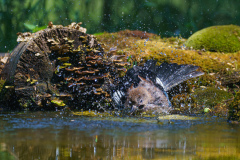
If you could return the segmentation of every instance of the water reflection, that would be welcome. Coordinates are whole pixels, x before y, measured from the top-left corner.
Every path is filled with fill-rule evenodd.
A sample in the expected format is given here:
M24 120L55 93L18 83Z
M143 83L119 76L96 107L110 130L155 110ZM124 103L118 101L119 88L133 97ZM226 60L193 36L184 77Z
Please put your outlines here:
M72 116L64 116L54 113L41 114L34 113L27 116L23 115L7 114L0 115L0 159L82 159L188 159L225 158L240 159L240 152L239 127L230 125L223 120L203 119L189 122L179 120L171 124L167 123L160 125L153 121L147 121L143 123L136 123L121 121L91 118Z

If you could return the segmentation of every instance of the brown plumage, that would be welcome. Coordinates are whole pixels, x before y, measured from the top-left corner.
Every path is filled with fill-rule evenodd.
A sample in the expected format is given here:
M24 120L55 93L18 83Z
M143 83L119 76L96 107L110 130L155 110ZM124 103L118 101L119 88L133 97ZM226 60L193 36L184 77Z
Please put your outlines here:
M127 99L125 105L125 107L132 107L132 111L139 109L139 110L148 111L155 111L159 113L168 113L171 109L171 107L168 102L168 97L157 87L154 84L151 80L147 80L141 77L142 76L137 76L139 77L141 81L140 82L136 88L133 87L133 85L128 89L127 94Z
M142 66L135 66L127 71L126 75L122 79L122 83L117 86L117 89L113 90L112 98L115 103L115 105L121 108L128 109L130 108L132 112L137 110L144 111L151 111L154 113L163 113L168 114L172 109L172 107L167 93L170 89L186 80L205 74L203 72L195 71L199 68L197 66L172 64L163 63L159 66L156 65L156 61L149 60Z

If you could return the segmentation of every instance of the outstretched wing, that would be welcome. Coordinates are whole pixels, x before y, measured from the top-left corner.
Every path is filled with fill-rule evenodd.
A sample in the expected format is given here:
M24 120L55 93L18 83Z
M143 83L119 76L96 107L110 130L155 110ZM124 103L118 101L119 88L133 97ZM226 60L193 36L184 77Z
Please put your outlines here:
M156 83L162 86L166 92L167 91L170 90L170 89L179 84L189 79L200 76L204 74L203 72L196 71L199 67L191 65L179 65L175 63L171 64L166 63L162 63L161 65L156 68L156 72L157 76L156 79Z

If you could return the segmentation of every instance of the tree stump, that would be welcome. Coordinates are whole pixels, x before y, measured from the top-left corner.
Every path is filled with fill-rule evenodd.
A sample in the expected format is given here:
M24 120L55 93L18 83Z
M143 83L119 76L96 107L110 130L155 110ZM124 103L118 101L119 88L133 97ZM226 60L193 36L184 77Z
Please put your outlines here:
M86 29L82 28L80 23L72 23L71 25L64 27L60 25L53 25L50 21L48 28L35 33L19 33L18 40L20 42L11 54L9 59L2 72L1 76L14 87L15 94L18 102L21 106L29 108L48 108L64 106L68 105L70 108L87 109L104 109L109 108L111 90L109 86L114 85L114 79L118 78L119 72L126 71L124 67L127 63L123 62L121 54L110 59L101 46L97 41L94 36L85 33Z

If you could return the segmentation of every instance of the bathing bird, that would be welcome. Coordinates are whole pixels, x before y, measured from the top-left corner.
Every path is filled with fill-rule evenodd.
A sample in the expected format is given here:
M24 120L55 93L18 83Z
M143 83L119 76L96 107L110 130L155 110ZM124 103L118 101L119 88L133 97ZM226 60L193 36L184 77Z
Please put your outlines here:
M138 111L152 111L155 113L159 113L168 114L172 109L171 103L169 99L168 92L172 88L189 79L203 75L204 73L199 71L195 71L200 67L191 65L179 65L175 63L170 64L166 63L162 63L160 66L155 64L158 62L154 60L149 60L142 66L134 66L127 71L126 75L119 80L120 83L114 89L112 93L112 98L115 106L126 109L130 109L131 113Z

